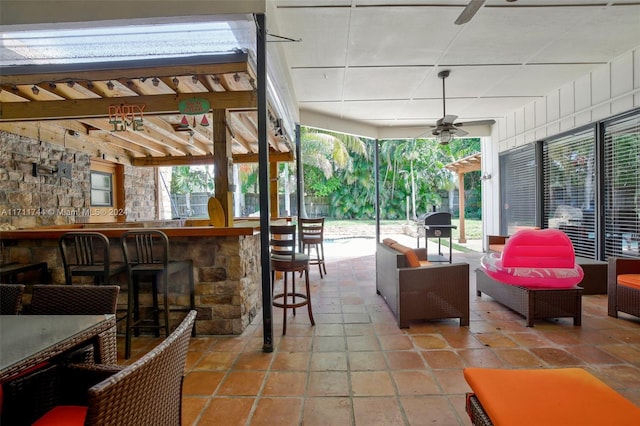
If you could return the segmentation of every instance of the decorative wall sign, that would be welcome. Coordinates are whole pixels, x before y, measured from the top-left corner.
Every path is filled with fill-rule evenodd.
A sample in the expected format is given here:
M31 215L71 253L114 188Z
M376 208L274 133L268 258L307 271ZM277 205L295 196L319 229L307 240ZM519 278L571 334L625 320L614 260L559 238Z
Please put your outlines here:
M127 131L130 126L133 131L140 131L144 130L143 125L143 121L144 109L146 108L146 104L123 104L119 105L110 105L108 110L109 116L109 123L114 126L112 131L116 132Z
M180 113L188 115L198 115L208 113L210 109L210 104L207 99L197 98L191 98L180 101L178 107Z
M199 121L201 126L205 127L210 125L208 120L205 114L209 113L210 107L210 103L207 99L197 98L189 98L191 99L186 99L179 102L178 107L179 111L183 116L179 124L179 128L184 130L189 129L191 125L187 119L187 115L193 116L202 115L202 119ZM196 117L194 117L192 121L192 127L196 128Z

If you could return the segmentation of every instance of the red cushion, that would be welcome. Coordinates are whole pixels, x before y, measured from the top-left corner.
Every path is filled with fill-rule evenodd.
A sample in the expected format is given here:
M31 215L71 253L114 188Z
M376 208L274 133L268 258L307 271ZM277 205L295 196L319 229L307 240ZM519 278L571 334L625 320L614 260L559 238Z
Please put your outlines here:
M84 425L88 407L84 406L56 406L35 422L32 426L61 426Z

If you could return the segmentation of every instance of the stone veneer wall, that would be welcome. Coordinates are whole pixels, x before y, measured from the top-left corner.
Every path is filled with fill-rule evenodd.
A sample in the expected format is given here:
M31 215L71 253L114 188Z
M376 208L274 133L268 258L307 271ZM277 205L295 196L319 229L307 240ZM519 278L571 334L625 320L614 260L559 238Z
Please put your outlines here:
M68 213L78 212L90 206L90 189L89 185L90 159L88 154L61 146L24 137L0 130L0 224L7 223L17 228L27 228L39 226L68 224L76 222L77 216ZM154 168L139 168L125 165L124 177L125 197L125 207L128 212L127 221L155 219L157 210L156 195L156 177ZM71 179L63 178L56 175L41 175L36 177L32 176L32 164L36 163L41 166L56 168L59 160L71 164Z
M179 259L192 259L194 264L195 300L198 313L197 320L197 332L201 334L222 335L242 333L255 317L261 308L260 234L255 235L232 237L170 237L172 258ZM179 299L170 303L188 307L187 289L185 285L179 293Z
M156 169L149 167L134 167L125 165L124 176L125 202L125 207L127 211L126 221L145 221L158 219L156 195L157 179Z

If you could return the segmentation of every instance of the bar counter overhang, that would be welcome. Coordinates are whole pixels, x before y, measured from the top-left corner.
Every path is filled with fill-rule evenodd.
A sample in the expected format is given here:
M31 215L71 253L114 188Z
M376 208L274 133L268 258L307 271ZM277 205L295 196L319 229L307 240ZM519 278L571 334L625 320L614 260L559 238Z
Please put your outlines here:
M66 232L82 230L101 232L110 239L111 261L124 260L119 240L124 232L133 229L145 228L162 230L169 238L171 260L192 260L194 266L195 302L198 313L196 324L197 333L206 335L239 334L248 326L259 311L261 304L260 235L258 221L238 222L235 227L185 226L185 221L149 221L103 224L74 224L5 231L0 231L0 241L3 261L24 263L47 262L52 283L65 284L62 262L58 249L58 238ZM169 278L169 303L172 308L189 308L189 290L186 276L177 274ZM126 273L117 277L113 283L121 286L118 309L126 309L126 294L127 278ZM185 314L181 312L171 312L171 326L176 326ZM143 305L146 299L151 306L151 294L147 299L141 298Z

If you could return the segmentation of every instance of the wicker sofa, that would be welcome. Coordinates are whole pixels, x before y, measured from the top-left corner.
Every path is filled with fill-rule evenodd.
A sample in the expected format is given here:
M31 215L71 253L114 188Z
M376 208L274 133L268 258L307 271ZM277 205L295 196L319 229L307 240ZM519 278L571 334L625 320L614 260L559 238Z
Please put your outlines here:
M376 290L384 299L396 318L399 328L408 328L412 320L426 320L452 318L459 318L461 327L469 324L469 267L468 263L439 264L426 262L426 249L412 249L385 239L385 243L377 243L376 258ZM410 266L410 263L414 264L417 257L420 266Z
M617 318L620 311L640 318L640 259L618 258L609 258L608 273L608 315Z

